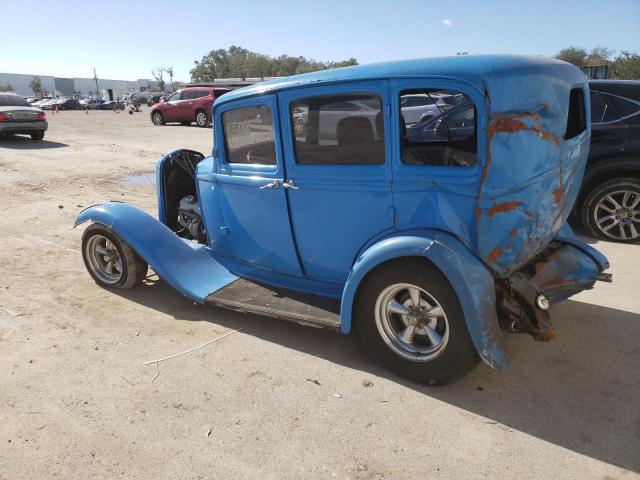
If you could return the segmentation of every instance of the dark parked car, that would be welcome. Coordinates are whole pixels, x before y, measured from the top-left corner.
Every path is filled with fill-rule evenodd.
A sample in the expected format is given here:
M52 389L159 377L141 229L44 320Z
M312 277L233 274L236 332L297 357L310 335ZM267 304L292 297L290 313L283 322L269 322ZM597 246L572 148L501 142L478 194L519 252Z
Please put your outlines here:
M125 106L122 102L114 101L106 101L97 106L96 108L100 110L124 110Z
M23 134L29 134L33 140L42 140L47 129L48 125L46 118L45 112L36 107L32 107L23 97L13 94L0 94L0 135Z
M603 239L627 243L640 243L640 81L626 81L596 80L590 82L591 117L592 129L590 150L582 187L575 209L587 231L593 235Z
M211 110L214 100L230 90L210 87L189 87L177 91L172 94L163 102L153 105L150 114L151 119L154 125L163 125L168 122L179 122L184 125L188 125L195 121L198 126L202 127L206 127L210 124L211 118Z
M82 106L81 105L77 99L69 98L65 98L60 100L54 105L57 106L58 110L80 110Z

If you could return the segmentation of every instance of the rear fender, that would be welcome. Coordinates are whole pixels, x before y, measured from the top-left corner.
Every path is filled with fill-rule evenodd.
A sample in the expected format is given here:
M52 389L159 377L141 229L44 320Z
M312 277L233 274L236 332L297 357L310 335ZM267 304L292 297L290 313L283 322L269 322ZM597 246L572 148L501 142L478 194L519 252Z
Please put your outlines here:
M145 212L128 204L117 202L108 202L87 208L80 213L75 222L74 227L88 221L97 222L112 230L136 251L153 269L161 278L189 299L202 303L207 296L232 282L238 278L217 262L209 249L203 245L180 238L166 226Z
M369 272L383 263L401 257L416 256L426 258L441 270L455 290L460 302L471 339L482 360L496 370L504 369L507 363L503 336L498 324L494 280L490 270L457 239L453 236L442 232L424 230L419 232L404 232L400 235L384 239L365 250L356 261L344 287L341 306L341 333L347 333L351 330L353 304L359 285Z

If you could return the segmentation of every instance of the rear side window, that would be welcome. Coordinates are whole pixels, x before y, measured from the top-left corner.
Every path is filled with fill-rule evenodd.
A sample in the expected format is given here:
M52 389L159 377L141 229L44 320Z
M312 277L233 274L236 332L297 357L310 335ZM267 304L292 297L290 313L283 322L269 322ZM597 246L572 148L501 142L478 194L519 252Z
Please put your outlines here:
M599 93L594 91L590 91L591 117L591 123L594 124L601 123L603 120L607 106Z
M400 92L400 145L402 162L406 164L454 167L466 167L475 165L477 157L476 107L470 98L458 91L434 89L421 89L419 90L408 90ZM414 104L416 98L426 99L420 106Z
M272 113L270 107L266 105L259 105L227 111L222 114L222 120L225 142L226 160L230 163L276 165L276 159Z
M615 111L617 118L627 117L636 114L640 112L640 104L626 98L611 94L603 93L602 92L602 96L609 107L611 107Z
M586 119L583 89L581 88L575 88L571 90L569 100L568 117L565 138L567 140L575 137L581 133L586 129Z
M384 124L381 98L375 94L341 94L337 95L311 97L294 101L290 105L290 119L294 141L296 162L302 164L384 164Z

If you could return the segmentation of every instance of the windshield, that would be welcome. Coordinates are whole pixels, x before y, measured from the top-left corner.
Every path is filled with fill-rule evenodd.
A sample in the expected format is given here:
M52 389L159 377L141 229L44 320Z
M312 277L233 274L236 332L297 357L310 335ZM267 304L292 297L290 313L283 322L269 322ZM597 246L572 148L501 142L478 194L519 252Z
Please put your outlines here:
M0 106L4 107L5 106L31 106L24 98L18 95L0 95Z

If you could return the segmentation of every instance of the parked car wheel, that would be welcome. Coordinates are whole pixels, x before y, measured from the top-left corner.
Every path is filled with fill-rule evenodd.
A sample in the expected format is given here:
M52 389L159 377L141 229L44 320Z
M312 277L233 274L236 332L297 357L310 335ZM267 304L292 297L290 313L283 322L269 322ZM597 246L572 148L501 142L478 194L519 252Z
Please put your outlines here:
M602 239L624 243L640 243L640 180L632 177L620 177L605 182L597 186L588 194L583 203L581 211L582 222L586 230L591 234Z
M159 112L157 111L153 113L152 117L152 121L154 125L158 126L165 125L165 121L163 115Z
M32 140L40 141L44 139L45 133L43 132L37 132L39 133L34 133L30 134Z
M209 119L206 113L202 110L198 110L196 113L196 122L198 126L203 128L208 126L209 124Z
M357 297L354 310L355 319L364 344L376 359L401 376L430 385L443 385L452 382L466 374L480 361L470 338L462 310L455 292L444 275L434 265L423 259L407 258L384 265L375 270L365 279Z
M117 235L101 224L94 223L85 230L82 239L82 253L85 266L92 277L100 286L123 289L129 289L141 283L147 275L148 264L125 242Z

